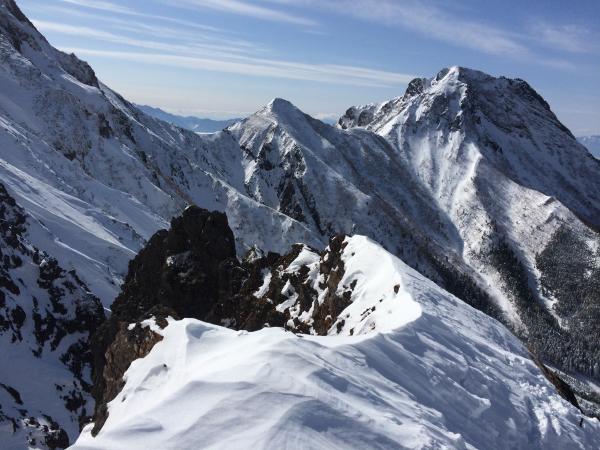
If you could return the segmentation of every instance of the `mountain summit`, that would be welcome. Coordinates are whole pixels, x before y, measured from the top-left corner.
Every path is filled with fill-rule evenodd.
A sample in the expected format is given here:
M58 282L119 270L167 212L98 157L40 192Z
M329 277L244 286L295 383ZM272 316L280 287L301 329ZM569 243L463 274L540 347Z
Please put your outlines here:
M443 160L458 154L457 149L471 145L491 168L521 185L558 199L584 220L598 229L600 225L600 184L596 175L600 169L597 162L590 158L568 129L560 123L545 100L525 81L518 79L496 78L478 71L456 66L441 71L432 79L415 79L409 85L405 95L382 104L351 108L339 121L340 128L360 126L384 136L403 152L414 166L421 163L422 152L426 151L433 167L444 167ZM444 183L442 170L434 173L421 173L422 180L434 190ZM453 142L435 141L431 135L435 131L439 135L453 137Z

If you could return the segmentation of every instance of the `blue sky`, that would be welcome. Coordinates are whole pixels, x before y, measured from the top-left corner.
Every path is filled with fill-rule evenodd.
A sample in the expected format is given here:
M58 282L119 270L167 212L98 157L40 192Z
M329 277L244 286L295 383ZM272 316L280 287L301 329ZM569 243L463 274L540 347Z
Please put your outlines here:
M458 65L474 68L493 74L526 79L547 99L561 120L576 134L600 134L600 0L545 1L521 0L485 1L475 0L46 0L17 0L20 6L53 45L76 54L90 63L104 82L132 101L158 106L171 112L217 118L248 115L275 97L287 98L305 111L319 118L337 117L351 105L385 100L402 94L409 80L418 76L432 77L443 67Z

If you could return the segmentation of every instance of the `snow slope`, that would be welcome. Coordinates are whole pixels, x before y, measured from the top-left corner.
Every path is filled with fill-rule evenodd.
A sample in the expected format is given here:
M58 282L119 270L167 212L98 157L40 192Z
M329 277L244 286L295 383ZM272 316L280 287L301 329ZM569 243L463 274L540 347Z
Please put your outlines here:
M43 232L39 222L25 213L0 184L0 332L0 352L2 360L0 367L0 447L5 450L18 450L26 447L40 449L65 447L79 435L80 422L93 412L93 403L89 394L91 379L90 354L87 344L90 335L105 318L100 301L91 294L76 272L64 270L53 257L33 246L29 240L30 234Z
M151 320L145 323L164 337L147 356L134 362L127 371L125 388L109 405L109 418L97 437L93 438L88 425L72 449L82 450L97 449L288 448L319 449L387 449L391 448L498 449L588 449L600 446L600 423L582 417L578 410L560 397L536 367L524 346L499 323L464 304L364 236L347 237L342 259L346 268L344 283L357 280L350 306L342 314L358 333L323 337L297 335L273 327L250 333L231 330L191 319L173 321L162 331ZM376 309L365 321L363 310Z

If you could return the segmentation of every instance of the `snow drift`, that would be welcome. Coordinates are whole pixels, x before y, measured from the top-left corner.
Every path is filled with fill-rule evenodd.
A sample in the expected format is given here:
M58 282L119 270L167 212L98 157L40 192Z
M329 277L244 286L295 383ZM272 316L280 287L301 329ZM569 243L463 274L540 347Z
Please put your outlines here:
M190 319L172 321L162 330L150 320L144 323L163 336L147 357L133 362L125 376L125 387L109 405L109 418L95 439L88 424L73 450L112 449L272 448L334 449L445 448L450 449L499 448L557 449L596 448L600 443L600 423L583 417L577 409L560 397L534 364L527 350L501 324L464 304L363 236L347 238L343 256L348 281L357 280L351 304L342 314L359 333L324 337L297 335L279 328L268 328L255 332L236 331Z

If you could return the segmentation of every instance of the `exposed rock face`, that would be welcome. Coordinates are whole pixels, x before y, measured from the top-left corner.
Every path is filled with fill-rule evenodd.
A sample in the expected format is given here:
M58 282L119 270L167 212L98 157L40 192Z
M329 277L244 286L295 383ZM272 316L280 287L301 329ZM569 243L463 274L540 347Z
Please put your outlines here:
M265 323L284 325L284 317L265 302L248 303L252 291L250 287L257 282L260 269L278 256L273 254L252 263L242 263L236 258L234 237L224 213L207 211L190 205L180 217L173 219L170 231L162 230L154 235L143 250L130 262L129 271L121 292L113 304L111 316L95 334L92 344L95 357L94 371L96 407L94 432L98 432L107 417L106 405L122 388L122 376L132 361L147 354L155 343L159 341L158 335L138 326L130 330L127 325L153 317L163 321L166 317L189 317L250 330L260 329Z
M95 434L100 430L107 417L107 405L122 388L122 377L132 361L147 354L161 337L147 328L141 327L139 323L151 317L164 323L166 316L193 318L238 329L253 331L268 326L279 326L301 333L328 334L341 311L349 304L352 286L340 290L339 284L344 274L344 265L341 256L345 244L343 235L335 236L326 250L319 253L302 244L295 245L288 254L281 256L274 253L260 255L250 252L242 262L235 257L234 237L224 213L207 211L190 205L180 217L173 219L170 231L161 230L152 237L146 246L131 263L122 291L113 304L111 316L94 335L92 342L94 360ZM128 326L137 323L133 329Z
M314 301L314 313L313 311L314 328L317 334L323 335L327 334L331 326L335 322L339 315L350 303L350 298L352 289L346 289L339 293L338 290L340 282L344 275L344 264L341 256L345 245L345 235L338 235L331 239L328 249L323 254L320 259L319 267L319 271L322 276L323 281L319 281L319 287L324 293L321 302Z
M6 446L26 445L49 449L66 448L77 435L80 426L91 415L90 396L91 380L89 376L91 361L88 338L104 319L103 310L98 299L92 295L74 270L65 271L55 259L30 244L28 238L31 220L0 183L0 352L6 360L0 369L0 425L12 427L12 435L7 438ZM44 384L39 384L30 381L43 372Z
M137 323L131 327L125 322L120 322L116 324L114 322L109 324L118 327L112 341L107 348L102 348L104 361L101 374L98 378L100 384L96 385L94 391L98 394L94 420L94 434L99 431L108 417L107 403L111 401L120 391L124 385L123 376L133 361L147 355L157 342L162 341L162 336L152 330L150 326ZM156 323L164 327L166 316L178 317L166 308L161 311L154 309L151 315ZM94 346L100 346L100 342L95 342Z
M113 316L125 321L134 321L155 305L169 306L183 317L203 317L209 315L218 302L222 285L221 280L229 276L228 272L232 270L232 263L236 262L234 236L228 225L226 216L222 213L210 213L195 207L188 207L181 217L173 219L170 232L160 231L153 236L146 246L130 264L129 271L121 293L112 306Z
M543 374L555 387L557 391L565 400L569 401L572 405L581 410L580 406L574 391L569 385L554 372L544 365L536 356L532 354L532 358Z
M344 275L344 264L341 257L346 244L344 235L337 235L332 238L328 247L320 252L301 244L294 245L291 251L284 255L262 269L263 273L261 285L252 285L254 302L270 304L273 310L281 314L284 318L285 328L299 333L325 335L336 331L331 329L340 313L349 305L353 286L340 286L340 282Z

